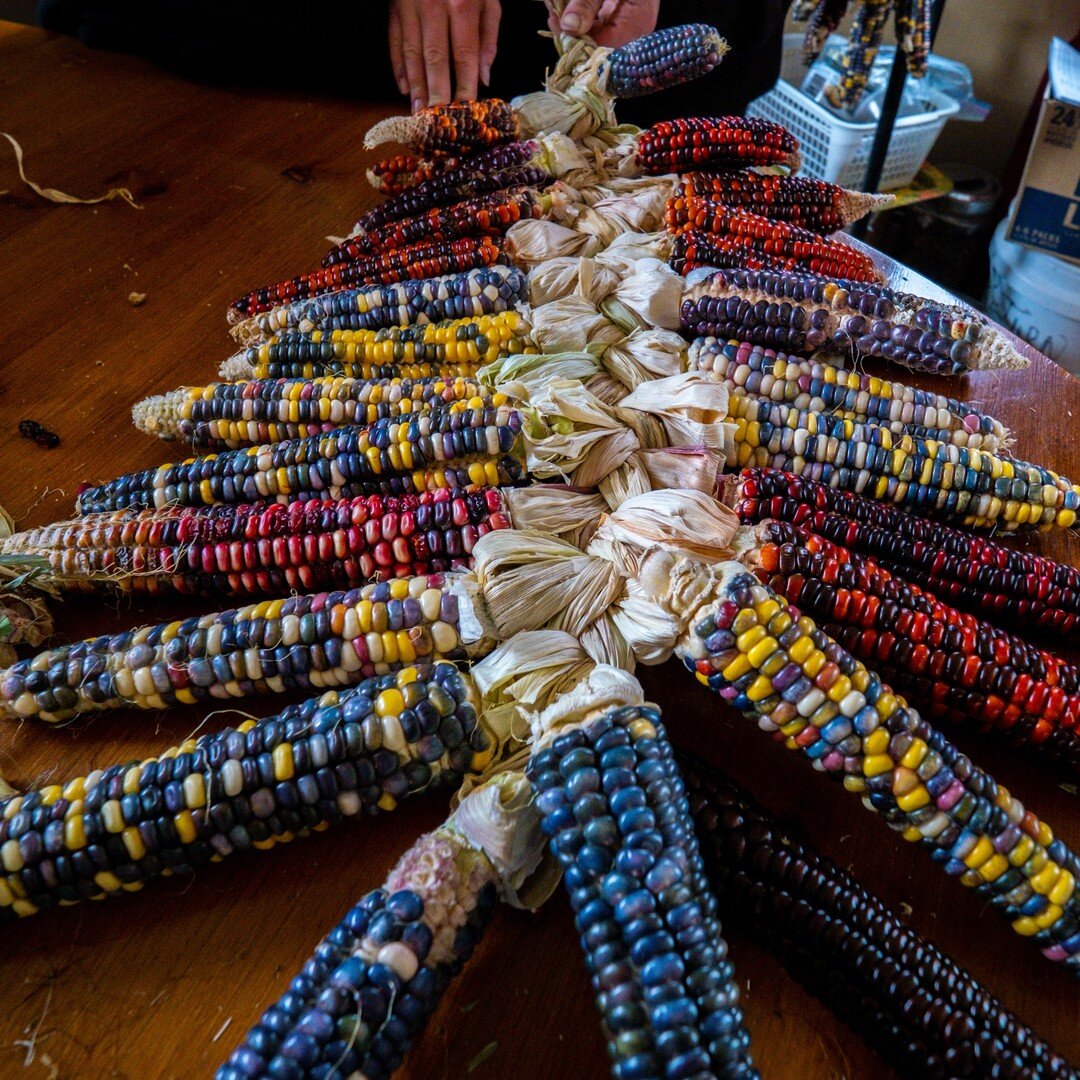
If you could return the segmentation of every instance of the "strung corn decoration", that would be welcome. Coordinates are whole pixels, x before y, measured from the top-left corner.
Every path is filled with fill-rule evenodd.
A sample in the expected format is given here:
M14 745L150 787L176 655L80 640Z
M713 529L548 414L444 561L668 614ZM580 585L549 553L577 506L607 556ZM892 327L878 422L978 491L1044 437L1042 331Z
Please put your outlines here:
M1080 570L1040 556L1011 549L940 523L800 477L769 469L749 469L741 476L734 508L745 524L771 518L792 522L857 552L880 559L883 565L955 606L1010 626L1039 628L1055 635L1075 633L1080 612Z
M1074 1079L1080 1075L961 966L903 923L896 913L839 867L790 835L774 818L724 775L688 754L678 755L708 873L726 921L744 926L800 980L898 1068L925 1076L1050 1076Z
M1048 827L960 752L840 645L736 563L710 569L714 598L704 605L679 652L698 679L793 750L803 753L818 769L837 778L907 840L920 843L947 872L975 891L1010 921L1018 934L1031 938L1047 958L1074 966L1080 964L1080 898L1075 890L1080 861Z
M689 369L699 371L726 385L732 395L790 405L793 409L827 413L835 417L859 423L875 423L894 431L997 453L1012 446L1012 436L996 419L968 404L945 396L881 379L841 367L793 357L744 342L731 341L723 345L714 337L697 338L689 348Z
M793 173L799 166L798 142L792 134L779 125L759 118L737 117L695 117L662 121L645 130L637 138L637 160L647 176L704 169L738 168L775 165L787 166Z
M33 717L48 722L65 720L86 711L125 707L159 710L174 705L299 690L310 691L350 685L421 662L462 659L488 649L487 631L473 602L454 575L427 575L372 584L350 591L293 596L170 623L163 623L47 650L0 672L0 707L10 719Z
M527 297L526 275L518 269L497 264L442 277L341 290L278 306L232 327L230 332L242 344L256 344L284 331L372 330L494 314L510 309Z
M686 200L677 197L668 204L668 223L677 223L685 218L687 223L676 226L722 238L730 244L739 244L752 256L759 256L773 264L826 276L871 282L879 281L879 274L869 256L841 242L822 237L815 233L784 221L777 221L741 210L734 210L718 203L704 203L696 199L688 213L679 210L680 204L685 208Z
M925 76L927 69L927 62L931 46L932 28L932 0L908 0L910 11L911 41L910 48L905 48L908 72L917 78ZM897 8L897 19L903 5L902 1Z
M404 326L391 326L379 330L286 332L265 343L242 350L224 362L219 373L223 379L308 379L332 376L359 379L473 376L479 367L506 356L527 352L525 319L516 311L507 310L494 315Z
M479 719L470 687L452 663L440 663L365 680L351 690L329 692L284 710L276 716L189 740L149 760L113 766L73 780L0 801L0 843L4 871L0 878L0 922L83 900L120 895L166 873L184 873L242 850L263 849L361 814L372 815L393 811L401 800L438 787L452 787L491 758L495 742Z
M602 76L606 73L606 91L615 98L628 99L649 94L694 80L711 72L720 62L729 48L715 28L705 24L685 24L654 31L614 50L604 59L601 69Z
M846 549L784 522L767 522L758 528L765 541L748 559L771 589L823 621L824 631L909 693L928 716L953 715L1005 732L1019 745L1042 746L1072 769L1080 768L1080 741L1075 730L1080 719L1080 671L1059 658L973 617L959 612L859 555L854 557Z
M808 355L823 347L856 357L876 357L918 370L939 374L958 374L969 368L1020 368L1028 364L1005 339L976 318L875 285L814 279L805 274L728 268L706 275L687 289L682 312L683 332L691 337L712 336L725 340L733 338Z
M552 197L529 187L517 187L470 197L446 206L437 206L413 216L392 221L345 241L334 247L322 261L323 268L345 263L354 263L371 255L422 242L446 242L465 237L499 237L520 220L545 217L552 205Z
M818 179L755 172L751 170L722 172L692 172L682 178L682 194L669 202L668 227L673 231L687 225L706 228L715 202L777 221L783 221L817 233L832 233L895 201L893 196L868 194L849 190Z
M528 769L552 852L564 869L564 877L603 1020L615 1077L756 1077L730 963L717 919L715 901L706 883L684 789L659 713L653 707L628 705L554 734L551 744L534 751Z
M388 142L400 143L419 154L443 153L461 155L517 139L520 133L517 115L508 103L495 97L479 101L458 101L429 107L413 115L389 117L371 127L365 135L364 146L369 150Z
M133 407L133 421L138 429L166 440L180 439L197 449L236 448L324 434L340 426L365 426L382 420L446 409L455 410L497 407L508 403L506 396L472 379L433 377L418 379L403 378L361 379L327 377L319 379L267 379L211 384L204 387L187 387L146 399Z
M0 541L0 554L47 560L49 583L64 591L110 588L141 593L175 592L206 595L285 594L333 588L351 588L367 582L436 573L468 567L477 540L491 530L513 527L506 499L497 488L441 489L414 495L360 497L335 501L315 499L288 503L222 505L205 508L180 507L96 514L19 533Z
M504 407L441 411L380 421L367 427L342 427L323 435L228 451L128 474L102 485L88 487L78 495L79 514L171 506L207 506L223 503L351 498L356 496L409 494L445 487L511 484L522 478L523 465L509 453L517 447L523 419L517 411Z
M838 109L848 109L857 104L864 93L872 67L895 0L861 0L851 25L849 42L841 60L842 73L840 83L827 85L824 92L827 102Z
M368 893L322 941L283 995L268 1009L216 1074L217 1080L246 1080L253 1077L364 1077L368 1080L389 1080L436 1009L443 992L479 942L505 886L508 866L505 852L474 823L477 816L490 816L490 804L481 803L492 788L509 803L520 802L525 786L519 774L505 774L467 797L444 825L417 840L390 872L383 887ZM534 844L535 816L527 807L515 806L508 812L525 820L511 820L512 842Z
M234 301L228 316L233 323L288 303L358 285L391 284L407 279L424 279L491 265L501 258L501 247L490 237L468 237L446 242L421 242L407 247L368 256L357 261L311 272L274 285L257 289Z

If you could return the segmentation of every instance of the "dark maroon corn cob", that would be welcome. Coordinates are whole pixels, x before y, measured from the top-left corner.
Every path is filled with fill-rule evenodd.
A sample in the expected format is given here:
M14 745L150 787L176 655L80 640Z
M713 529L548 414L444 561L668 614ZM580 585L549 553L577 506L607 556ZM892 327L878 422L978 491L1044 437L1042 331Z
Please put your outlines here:
M604 64L607 75L606 89L613 97L626 99L645 95L690 81L707 74L717 66L727 51L727 45L714 27L704 24L686 24L657 30L616 49L608 56Z
M783 165L795 170L799 165L798 143L795 137L780 125L762 119L733 116L683 118L658 122L638 136L637 158L645 173L653 175L697 169L740 168L757 165Z

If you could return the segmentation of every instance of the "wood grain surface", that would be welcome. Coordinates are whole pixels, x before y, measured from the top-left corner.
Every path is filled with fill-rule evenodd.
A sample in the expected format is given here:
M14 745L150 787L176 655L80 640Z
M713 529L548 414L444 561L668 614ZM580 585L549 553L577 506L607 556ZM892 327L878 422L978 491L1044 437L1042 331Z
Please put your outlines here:
M190 84L134 59L87 52L79 43L0 23L0 126L22 142L30 177L86 197L125 183L144 205L59 206L40 201L19 182L9 148L0 145L0 344L0 502L25 526L70 515L78 484L165 461L169 449L135 432L128 416L133 401L182 383L208 381L231 348L223 313L234 295L316 266L330 234L342 234L371 199L361 136L380 113L361 104L271 92L237 92ZM379 884L401 850L445 816L445 798L437 795L375 823L363 822L200 871L193 879L158 881L132 897L67 909L5 928L0 957L0 1077L191 1077L210 1074L319 940L358 896ZM1065 1055L1080 1063L1077 986L981 903L864 811L859 801L822 779L671 666L644 673L647 690L665 709L674 737L723 765L769 807L905 914L910 923L964 964ZM502 910L401 1076L536 1079L605 1076L606 1055L567 905L560 893L536 916ZM734 932L732 944L757 1059L766 1078L891 1076L875 1053L755 945ZM195 731L238 721L238 716L178 708L162 716L130 712L95 716L58 729L8 725L0 739L0 770L19 787L158 752ZM1022 455L1080 474L1074 413L1080 418L1080 385L1046 362L1022 373L971 376L948 390L984 404L1018 432ZM1057 777L971 731L957 731L959 744L1046 818L1070 844L1080 845L1080 802ZM197 603L70 600L58 612L58 635L65 640L199 610ZM61 447L47 452L18 437L15 425L28 416L60 433ZM1029 546L1063 560L1076 557L1073 537L1029 539ZM242 707L263 716L285 702L253 701ZM127 299L132 291L147 295L138 308Z

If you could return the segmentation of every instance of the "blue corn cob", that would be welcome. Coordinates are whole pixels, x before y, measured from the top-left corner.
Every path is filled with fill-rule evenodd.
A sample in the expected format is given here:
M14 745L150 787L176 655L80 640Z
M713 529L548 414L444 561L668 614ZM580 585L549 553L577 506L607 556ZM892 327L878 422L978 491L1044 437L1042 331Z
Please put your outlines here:
M626 99L642 96L682 84L706 75L718 65L729 48L715 27L704 24L685 24L653 31L612 51L603 63L602 71L608 73L605 88L612 97Z

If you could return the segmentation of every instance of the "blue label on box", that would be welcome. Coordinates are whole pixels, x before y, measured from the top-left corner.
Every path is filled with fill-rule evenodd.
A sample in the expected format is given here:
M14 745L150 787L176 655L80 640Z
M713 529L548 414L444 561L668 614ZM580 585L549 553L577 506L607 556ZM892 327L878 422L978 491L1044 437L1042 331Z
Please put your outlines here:
M1009 238L1023 244L1039 247L1069 259L1080 260L1080 198L1070 198L1029 187L1024 191L1009 233Z

